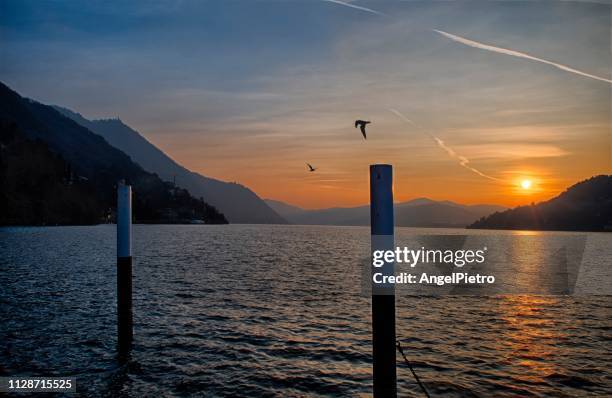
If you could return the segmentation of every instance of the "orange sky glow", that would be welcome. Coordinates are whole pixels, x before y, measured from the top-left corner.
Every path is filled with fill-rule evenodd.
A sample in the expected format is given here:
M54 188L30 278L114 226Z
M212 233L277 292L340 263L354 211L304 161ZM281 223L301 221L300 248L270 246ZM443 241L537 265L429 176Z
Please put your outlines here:
M178 2L172 10L127 3L122 8L98 3L87 17L100 22L94 27L87 19L49 7L5 28L0 77L19 92L45 103L65 106L91 118L119 117L183 166L207 176L246 185L263 198L276 199L308 209L368 204L368 165L385 162L394 165L396 202L421 197L471 204L521 205L552 198L573 184L598 174L612 174L612 57L611 46L612 6L598 2L461 2L371 1L372 11L323 1L241 1L237 2ZM356 119L370 120L367 141L353 125ZM520 188L524 179L532 181L530 189ZM316 166L316 172L308 172L306 162Z

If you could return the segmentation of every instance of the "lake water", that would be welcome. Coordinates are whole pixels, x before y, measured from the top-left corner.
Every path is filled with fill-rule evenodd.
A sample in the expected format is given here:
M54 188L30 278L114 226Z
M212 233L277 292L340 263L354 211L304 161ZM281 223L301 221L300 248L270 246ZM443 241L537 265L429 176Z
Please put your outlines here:
M265 226L134 226L134 292L135 344L127 364L118 364L116 355L115 228L111 225L90 227L0 228L0 375L77 376L77 390L84 396L355 396L371 394L371 355L370 300L360 293L361 262L368 254L370 239L368 227ZM511 241L512 263L523 256L521 236L535 236L529 245L531 253L564 235L582 238L589 260L583 263L576 276L576 295L500 295L487 297L466 295L406 296L397 297L397 334L422 381L433 396L612 396L612 302L609 290L612 253L612 234L523 233L399 228L396 241L437 234L482 236ZM398 390L401 396L417 396L421 394L409 370L398 357Z

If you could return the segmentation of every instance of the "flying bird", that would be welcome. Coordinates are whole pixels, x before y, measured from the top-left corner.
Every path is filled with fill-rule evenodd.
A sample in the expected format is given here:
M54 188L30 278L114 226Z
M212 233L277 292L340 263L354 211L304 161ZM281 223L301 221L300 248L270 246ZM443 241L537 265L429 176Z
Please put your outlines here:
M367 139L366 132L366 125L372 122L368 121L360 120L356 120L355 123L355 128L359 127L361 131L364 138L365 139Z
M308 167L310 172L314 172L314 171L318 169L316 168L314 168L311 164L307 163L306 163Z

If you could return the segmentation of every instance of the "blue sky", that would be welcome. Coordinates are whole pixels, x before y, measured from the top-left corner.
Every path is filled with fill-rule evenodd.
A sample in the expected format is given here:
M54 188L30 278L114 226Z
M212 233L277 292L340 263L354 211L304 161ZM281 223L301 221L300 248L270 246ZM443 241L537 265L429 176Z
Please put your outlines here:
M461 2L353 1L388 15L384 17L324 1L209 1L107 2L4 1L0 3L0 79L20 93L44 102L66 106L91 118L118 116L181 163L206 175L243 182L262 194L309 207L365 203L363 165L381 161L396 164L399 197L427 196L449 200L448 187L454 192L468 186L471 193L453 193L452 199L472 203L481 201L514 204L548 196L567 184L597 173L610 172L610 84L569 73L544 64L461 45L432 31L438 29L481 42L520 51L609 79L612 62L610 51L610 5L580 2ZM464 168L432 142L423 130L431 131L477 168L505 183L493 183ZM365 144L351 125L354 118L372 118L371 139ZM531 193L516 192L516 181L526 177L538 182ZM396 108L422 127L408 126L388 110ZM318 165L320 171L306 177L302 176L305 161Z

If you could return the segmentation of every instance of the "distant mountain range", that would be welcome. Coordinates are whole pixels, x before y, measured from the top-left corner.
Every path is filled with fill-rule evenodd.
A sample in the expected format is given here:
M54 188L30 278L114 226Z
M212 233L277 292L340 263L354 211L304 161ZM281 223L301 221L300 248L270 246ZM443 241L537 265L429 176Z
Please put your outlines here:
M222 212L231 223L243 223L286 224L287 222L252 191L243 185L216 180L191 171L180 165L151 143L136 131L118 119L88 120L80 114L65 108L54 106L57 110L80 125L103 137L108 143L124 152L147 171L158 174L161 179L168 181L176 181L177 185L188 190L192 195L203 198Z
M573 185L564 192L550 200L527 206L521 206L501 212L497 212L472 223L468 228L489 229L511 229L544 230L600 231L612 231L612 175L599 175Z
M395 204L395 225L401 227L464 227L484 216L495 212L505 210L503 206L489 205L464 205L449 201L436 201L425 198L420 198ZM283 202L270 199L266 199L267 203L278 213L291 223L309 225L336 225L361 226L370 224L370 210L368 205L364 206L345 208L333 208L313 210L306 210Z
M125 179L134 187L134 216L139 222L182 222L192 220L204 220L209 223L235 222L240 223L280 223L332 225L369 225L369 206L308 210L270 199L264 201L246 187L209 178L190 171L179 165L135 131L118 119L88 120L79 114L64 108L48 106L23 97L0 82L0 216L0 225L88 224L110 220L115 203L115 188L118 180ZM555 198L541 203L509 209L493 205L464 205L448 201L439 201L423 198L395 204L395 226L430 227L461 227L493 229L569 230L598 231L612 230L612 175L600 175L574 185Z
M105 139L61 114L53 108L21 96L0 82L0 138L2 142L0 162L0 208L0 223L7 225L89 224L109 220L116 201L115 187L119 180L124 179L134 187L133 209L136 220L142 222L175 222L198 220L210 223L226 223L227 219L212 206L170 183L162 181L157 175L146 171L126 154L109 144Z

